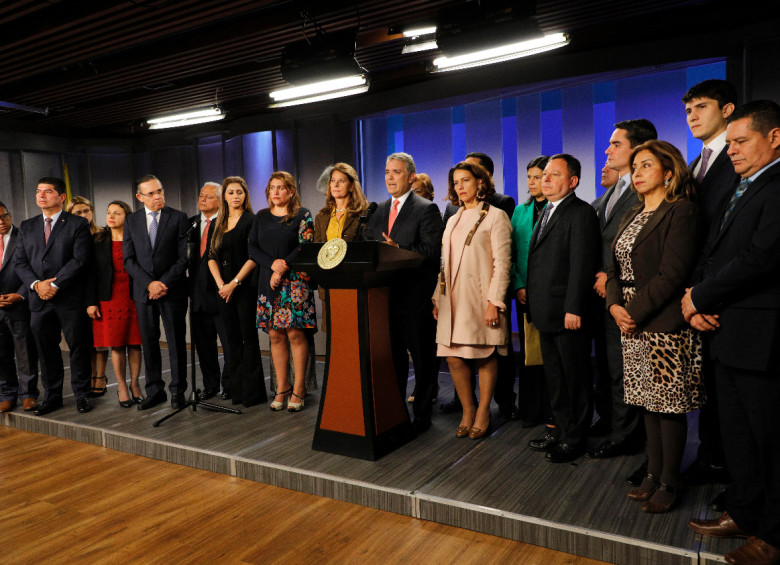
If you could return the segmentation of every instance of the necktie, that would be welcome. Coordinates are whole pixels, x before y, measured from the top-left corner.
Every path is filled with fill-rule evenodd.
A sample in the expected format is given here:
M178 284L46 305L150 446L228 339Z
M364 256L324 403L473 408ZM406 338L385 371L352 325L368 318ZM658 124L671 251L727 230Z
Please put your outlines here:
M48 217L46 218L45 219L45 227L44 232L45 240L45 244L48 244L48 241L50 237L52 228L52 219Z
M149 230L149 235L151 246L154 247L156 239L158 227L157 217L158 211L154 211L149 213L152 217L152 221Z
M206 250L208 242L208 238L209 228L211 220L207 218L205 227L201 238L200 247L200 255L202 258Z
M388 229L387 233L389 237L391 231L398 214L399 200L395 199L393 203L393 206L389 214Z
M0 237L0 269L2 269L3 262L4 248L4 238L1 234Z
M750 182L749 180L743 178L740 182L735 192L732 196L730 200L727 208L725 212L722 220L720 229L722 230L729 216L732 212L738 200L743 194L749 186Z
M552 205L548 204L545 208L542 218L537 237L542 234L545 228L551 214L553 207Z
M696 177L696 181L700 183L706 175L708 164L709 159L712 153L711 149L704 147L702 153L699 171Z
M613 209L620 197L622 193L622 189L626 183L625 179L621 178L618 182L613 192L610 196L605 212L605 218L609 218Z

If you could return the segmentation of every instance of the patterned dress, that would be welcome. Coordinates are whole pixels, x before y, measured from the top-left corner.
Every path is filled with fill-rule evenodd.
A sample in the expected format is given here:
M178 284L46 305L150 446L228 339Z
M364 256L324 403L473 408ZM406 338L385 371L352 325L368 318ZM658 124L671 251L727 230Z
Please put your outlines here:
M621 337L624 365L624 391L626 403L643 407L650 412L673 413L685 413L699 408L706 398L701 378L702 346L699 333L689 327L674 333L662 333L641 331L631 335L622 333ZM636 295L631 255L634 240L652 215L653 211L639 213L619 237L615 245L615 253L620 269L619 278L621 283L624 302L627 306Z
M316 318L314 296L309 275L302 272L289 271L277 289L270 289L270 279L272 274L271 265L275 259L284 259L289 262L302 243L313 241L314 227L313 218L307 209L301 208L295 218L288 223L281 217L274 216L269 209L260 210L255 218L255 224L250 235L264 260L258 262L258 280L257 327L265 330L294 328L298 329L309 328L316 329Z

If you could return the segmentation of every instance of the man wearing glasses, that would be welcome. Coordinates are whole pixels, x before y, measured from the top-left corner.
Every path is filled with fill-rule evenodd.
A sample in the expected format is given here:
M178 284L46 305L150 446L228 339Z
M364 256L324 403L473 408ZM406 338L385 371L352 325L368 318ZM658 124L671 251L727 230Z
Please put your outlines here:
M189 225L185 213L166 206L162 183L153 175L146 175L137 181L137 198L144 206L127 218L124 232L123 253L125 269L132 278L132 292L138 315L144 356L146 397L138 407L139 411L149 409L167 400L162 374L162 365L159 341L161 318L167 339L171 369L171 380L169 386L172 407L176 409L184 405L184 396L187 386L185 328L187 301L186 269L187 265L187 233Z

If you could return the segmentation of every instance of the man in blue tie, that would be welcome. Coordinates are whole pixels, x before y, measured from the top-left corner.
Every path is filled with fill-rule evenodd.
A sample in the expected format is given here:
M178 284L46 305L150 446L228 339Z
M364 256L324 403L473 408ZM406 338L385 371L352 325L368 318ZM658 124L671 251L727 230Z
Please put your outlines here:
M683 314L693 327L705 333L709 340L708 354L714 368L725 456L733 481L728 490L723 515L713 520L689 520L689 527L695 532L716 537L750 537L745 545L725 556L728 563L771 564L780 562L780 412L780 248L780 106L774 102L763 100L749 103L735 110L729 118L726 136L729 156L736 172L741 178L740 184L722 204L719 216L712 224L700 259L694 286L686 291L682 304Z
M184 213L166 206L162 183L153 175L147 175L138 180L136 198L143 203L143 208L130 215L126 221L123 246L124 265L132 280L132 291L138 315L143 347L146 376L145 386L147 395L138 408L145 411L167 400L162 374L161 352L159 343L161 318L165 330L171 367L171 379L169 387L172 399L171 404L174 409L183 406L187 372L185 333L185 321L187 306L187 286L186 281L188 220Z

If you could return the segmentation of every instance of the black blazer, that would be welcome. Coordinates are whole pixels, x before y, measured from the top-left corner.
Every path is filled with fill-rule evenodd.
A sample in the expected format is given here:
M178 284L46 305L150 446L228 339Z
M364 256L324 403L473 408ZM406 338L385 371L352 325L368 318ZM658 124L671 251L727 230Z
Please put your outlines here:
M601 271L606 273L612 262L612 247L615 238L626 214L631 210L640 204L639 198L634 190L629 186L624 189L623 193L615 205L609 218L606 218L606 206L614 191L617 185L614 185L600 197L593 202L593 206L597 214L601 231Z
M146 213L144 207L128 216L125 222L123 249L123 257L125 269L132 278L133 300L137 302L146 302L148 298L148 286L151 282L159 280L169 288L165 299L185 299L187 295L186 275L187 259L187 230L191 227L184 213L166 206L161 210L154 250L151 246L146 225Z
M516 206L515 200L511 196L502 194L495 192L488 200L488 202L491 206L496 207L504 211L509 219L511 220L513 214ZM456 214L460 207L452 204L448 203L445 209L445 212L442 219L443 225L446 229L447 220L455 214Z
M30 311L39 311L48 303L61 308L86 308L86 269L92 260L93 244L87 220L63 211L52 229L47 245L44 239L44 224L43 215L38 215L23 222L20 227L16 251L14 255L14 266L17 274L27 288L35 281L56 278L55 285L60 289L50 301L42 301L35 292L29 292Z
M409 278L408 273L399 274L398 280L391 286L391 305L397 312L405 314L433 311L431 299L436 281L441 250L442 226L440 213L437 205L412 192L399 212L389 237L402 248L421 254L426 259L420 268L417 276ZM365 228L363 239L369 241L384 241L382 233L387 231L390 209L393 202L391 198L380 203Z
M210 282L213 281L208 266L210 244L216 225L216 219L209 225L207 249L201 258L200 253L200 241L201 213L188 219L189 226L194 228L190 231L189 241L191 251L188 263L188 278L190 295L192 299L192 310L217 315L217 306L216 293L211 288Z
M686 326L680 304L700 251L699 210L696 204L687 200L680 200L672 203L663 201L637 235L632 246L631 258L637 295L625 308L641 331L672 333ZM620 269L614 252L615 246L613 242L607 282L607 308L614 304L624 305L621 287L619 283ZM618 237L642 210L640 205L627 214L617 233Z
M94 245L94 262L90 268L87 301L89 305L97 305L101 301L107 301L111 299L111 290L114 270L113 265L113 257L112 242L110 234L104 234L100 232L93 235Z
M570 313L582 317L584 325L592 312L593 300L592 288L599 262L601 240L597 216L591 205L579 199L574 193L560 203L540 235L541 219L537 224L531 237L528 269L527 294L529 317L541 332L563 332L565 314Z
M0 313L4 313L10 320L29 320L30 315L29 308L29 288L24 285L16 272L13 264L13 260L18 240L19 230L16 226L12 226L8 243L5 250L2 267L0 267L0 294L9 294L14 293L19 294L25 298L24 300L5 308L0 309Z
M709 233L709 229L718 216L719 211L725 200L730 198L739 182L740 178L736 173L730 159L727 154L728 147L724 147L713 162L709 166L705 176L699 186L697 194L697 199L702 217L704 233ZM701 154L689 164L689 170L691 174L701 159Z
M700 312L720 315L720 329L707 333L711 340L710 355L727 365L747 370L764 371L777 363L780 349L780 220L780 162L762 173L749 187L737 202L721 231L719 218L711 226L695 275L692 296L693 304ZM717 217L722 218L731 195L723 202Z

